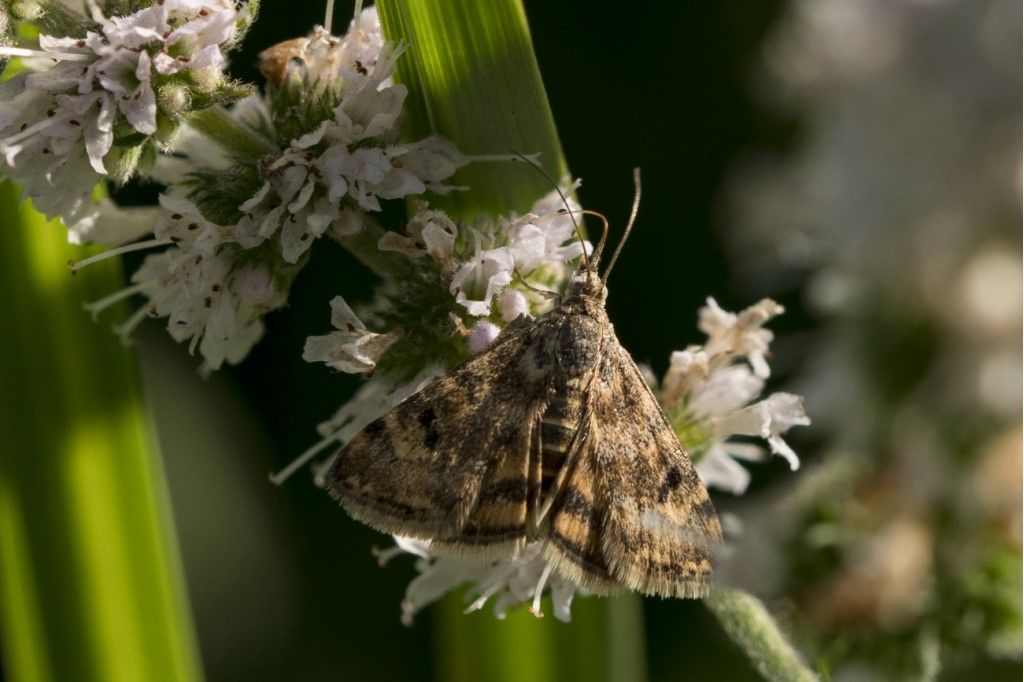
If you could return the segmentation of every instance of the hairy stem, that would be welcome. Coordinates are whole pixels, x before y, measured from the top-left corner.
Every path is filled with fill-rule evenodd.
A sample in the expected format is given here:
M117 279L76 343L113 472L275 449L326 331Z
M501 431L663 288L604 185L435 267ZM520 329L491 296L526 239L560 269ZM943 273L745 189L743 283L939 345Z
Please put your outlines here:
M747 655L756 670L768 680L775 682L812 682L818 679L805 665L798 654L784 636L775 621L761 602L753 596L740 590L720 588L713 591L705 600L705 604L716 617L726 633Z

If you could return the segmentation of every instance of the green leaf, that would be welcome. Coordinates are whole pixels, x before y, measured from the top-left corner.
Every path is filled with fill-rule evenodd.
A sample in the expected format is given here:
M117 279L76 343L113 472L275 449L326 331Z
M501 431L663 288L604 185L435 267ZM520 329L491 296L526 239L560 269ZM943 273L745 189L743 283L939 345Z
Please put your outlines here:
M448 138L465 154L539 153L542 166L556 180L568 172L535 57L523 7L517 0L387 0L377 3L386 37L403 43L408 51L399 61L398 76L411 89L406 109L413 136L419 138L436 132ZM451 184L470 186L469 192L455 192L430 200L456 217L495 216L526 212L538 198L553 190L549 182L534 169L521 162L480 162L467 165L456 174Z
M0 602L5 672L15 680L194 680L202 677L163 478L141 396L133 355L104 324L94 323L81 306L124 286L117 259L96 263L72 277L65 263L96 251L66 244L66 230L59 223L48 223L26 203L19 206L17 188L7 182L0 186L0 291L5 324L0 339Z

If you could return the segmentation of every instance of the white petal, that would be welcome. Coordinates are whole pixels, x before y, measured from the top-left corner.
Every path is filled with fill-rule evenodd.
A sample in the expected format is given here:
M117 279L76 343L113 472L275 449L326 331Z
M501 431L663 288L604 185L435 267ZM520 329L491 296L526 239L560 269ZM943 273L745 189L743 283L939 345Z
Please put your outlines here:
M726 454L724 450L717 446L712 446L696 465L697 473L706 486L721 489L739 495L745 491L750 482L750 473L742 466Z
M337 329L350 332L365 332L366 328L342 296L335 296L330 302L331 312L331 324Z
M113 139L112 127L114 116L114 109L110 97L106 96L100 100L100 110L96 118L86 123L83 135L85 139L87 152L91 166L98 173L107 174L102 158L111 150Z

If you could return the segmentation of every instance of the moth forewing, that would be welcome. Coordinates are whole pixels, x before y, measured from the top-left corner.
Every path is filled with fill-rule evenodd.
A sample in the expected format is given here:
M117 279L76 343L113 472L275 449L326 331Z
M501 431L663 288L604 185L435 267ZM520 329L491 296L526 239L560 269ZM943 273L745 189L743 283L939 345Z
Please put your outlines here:
M340 450L327 477L328 491L356 518L386 533L437 541L438 546L453 548L460 544L466 551L486 553L492 543L498 550L521 545L525 535L526 470L532 423L543 395L541 380L525 375L520 366L525 351L533 342L533 321L523 318L507 326L499 340L489 349L413 395L367 427Z

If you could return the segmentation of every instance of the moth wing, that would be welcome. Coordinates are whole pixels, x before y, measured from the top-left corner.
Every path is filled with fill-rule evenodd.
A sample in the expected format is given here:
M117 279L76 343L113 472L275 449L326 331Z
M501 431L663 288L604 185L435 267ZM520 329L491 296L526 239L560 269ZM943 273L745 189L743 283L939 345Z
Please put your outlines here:
M544 396L545 374L527 365L538 365L537 356L545 351L542 344L535 343L535 322L522 318L508 326L492 347L424 388L366 427L339 451L327 478L328 490L353 517L384 532L411 537L457 541L463 530L475 531L484 545L485 527L502 532L509 541L513 526L525 528L525 498L522 505L494 505L481 518L482 527L466 529L471 515L481 502L481 492L486 484L517 486L513 479L521 473L523 490L532 430Z
M528 506L530 466L536 457L536 436L540 427L539 415L525 415L521 423L506 425L507 437L494 450L501 453L480 483L475 505L469 511L465 522L455 535L438 537L430 544L435 551L448 554L486 556L500 555L505 556L514 555L525 543L528 532Z
M593 384L592 401L596 468L602 473L608 504L602 539L605 560L614 578L629 588L647 594L688 598L704 596L710 588L713 553L722 540L721 527L709 495L654 395L630 356L612 335L607 344L604 362Z
M619 586L612 574L604 555L603 542L604 525L609 513L607 489L597 471L592 438L588 436L580 440L579 448L567 456L567 471L555 495L554 501L548 514L549 522L544 550L544 557L561 575L590 593L608 595Z
M605 587L616 582L641 593L677 597L697 597L706 594L710 586L712 553L721 540L721 528L709 496L653 394L631 358L612 335L605 343L602 361L589 391L586 447L579 452L553 515L548 553L564 575L591 591L606 591Z

